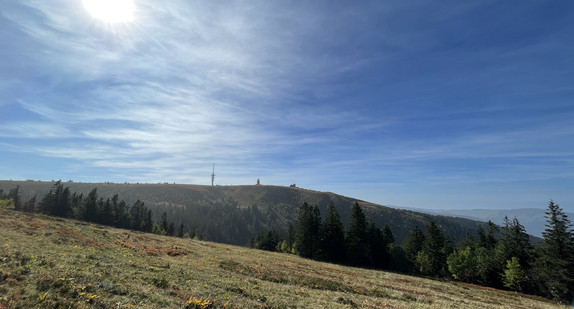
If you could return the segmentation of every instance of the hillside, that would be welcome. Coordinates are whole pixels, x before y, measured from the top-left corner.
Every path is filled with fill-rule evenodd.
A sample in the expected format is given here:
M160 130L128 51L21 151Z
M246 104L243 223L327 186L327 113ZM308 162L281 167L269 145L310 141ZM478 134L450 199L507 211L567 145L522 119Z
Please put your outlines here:
M388 223L398 244L402 241L413 227L417 226L424 230L427 223L432 220L457 239L464 237L469 233L474 234L480 222L466 219L434 215L387 207L328 192L321 192L298 188L275 186L210 186L171 184L143 184L83 183L65 182L71 191L86 194L96 187L100 197L107 198L117 194L129 204L141 199L153 212L155 221L165 211L169 219L177 226L182 223L190 230L208 240L231 244L246 245L258 232L273 229L285 232L290 224L295 222L299 206L305 202L318 206L323 215L329 203L333 203L346 226L351 207L357 200L364 210L368 218L381 227ZM0 189L7 191L19 185L21 197L25 201L36 195L39 201L52 187L53 182L25 181L0 181Z
M458 217L481 221L486 221L490 220L498 224L502 223L505 216L512 218L516 217L530 234L538 237L542 237L542 233L545 229L547 224L545 216L546 209L542 208L531 208L509 209L440 209L436 210L432 209L421 209L411 208L410 210L438 215ZM566 213L569 218L574 218L574 213Z
M537 297L454 282L433 280L385 272L346 267L302 259L293 255L274 253L240 247L187 239L175 238L111 228L88 223L0 209L0 308L237 308L489 308L566 308Z

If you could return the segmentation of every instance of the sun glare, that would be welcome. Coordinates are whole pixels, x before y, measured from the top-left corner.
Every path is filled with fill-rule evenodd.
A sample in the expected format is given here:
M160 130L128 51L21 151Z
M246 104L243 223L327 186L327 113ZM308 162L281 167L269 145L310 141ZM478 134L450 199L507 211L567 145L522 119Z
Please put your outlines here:
M84 6L87 11L95 18L107 23L123 23L132 21L134 17L134 5L133 0L82 0Z

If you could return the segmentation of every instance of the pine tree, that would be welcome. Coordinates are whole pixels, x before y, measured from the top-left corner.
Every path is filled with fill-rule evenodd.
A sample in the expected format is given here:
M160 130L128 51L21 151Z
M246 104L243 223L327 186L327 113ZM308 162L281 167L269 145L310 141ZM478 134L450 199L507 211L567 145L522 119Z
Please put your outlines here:
M332 203L328 207L325 219L320 228L320 254L322 259L336 263L341 263L344 261L345 251L345 241L344 228L339 215Z
M367 256L368 252L367 243L367 223L366 218L361 208L356 201L351 210L349 225L346 236L347 258L347 262L353 265L363 265L367 264Z
M548 205L548 209L545 216L547 221L546 228L543 234L544 239L537 248L538 257L535 263L536 274L539 278L540 288L546 296L562 302L566 302L574 299L574 235L572 231L572 226L569 219L560 206L551 200Z

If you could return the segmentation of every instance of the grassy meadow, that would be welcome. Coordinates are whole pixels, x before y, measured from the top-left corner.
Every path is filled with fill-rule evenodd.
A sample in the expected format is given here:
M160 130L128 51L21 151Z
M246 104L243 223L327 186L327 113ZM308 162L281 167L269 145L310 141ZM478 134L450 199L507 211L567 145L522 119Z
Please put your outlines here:
M195 240L175 238L111 228L78 221L61 219L0 209L0 309L7 308L537 308L565 308L542 298L455 282L426 279L386 272L347 267L307 260L294 256Z

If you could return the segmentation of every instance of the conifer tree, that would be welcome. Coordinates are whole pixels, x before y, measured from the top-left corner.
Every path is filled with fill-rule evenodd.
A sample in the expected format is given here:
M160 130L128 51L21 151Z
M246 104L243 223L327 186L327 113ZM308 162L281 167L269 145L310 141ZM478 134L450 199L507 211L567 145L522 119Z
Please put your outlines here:
M424 241L425 243L425 238L424 234L421 229L417 226L415 226L404 241L402 247L405 253L405 256L410 265L410 269L414 270L413 266L414 267L418 253L423 249Z
M36 201L37 197L35 194L31 199L26 202L23 208L23 211L28 212L34 212L36 207Z
M178 228L177 231L177 232L176 236L182 238L184 237L184 225L185 224L181 223Z
M503 228L503 238L501 242L503 261L505 262L514 257L518 258L518 261L521 267L528 268L530 264L530 258L532 247L529 240L529 236L526 232L523 225L515 218L511 221L505 216L505 225Z
M548 209L545 216L547 221L546 228L543 233L544 240L538 245L537 249L538 257L535 263L536 273L539 282L540 288L546 296L562 302L567 302L574 299L574 237L570 221L560 206L551 200L548 205Z
M388 224L385 224L385 225L382 230L383 240L384 238L385 243L390 244L395 243L394 235L393 234Z
M175 227L173 222L170 222L168 226L167 233L168 236L174 236L175 231Z
M322 224L320 230L320 238L321 258L327 261L338 263L342 263L344 261L345 251L345 243L344 226L338 213L333 204L331 203L328 207L324 222Z
M501 280L504 285L517 291L526 292L532 292L533 286L532 282L531 269L532 246L529 240L529 236L526 232L523 225L515 218L511 221L506 216L502 230L502 238L497 245L495 249L496 260L499 270L502 274ZM515 262L513 258L517 258Z
M296 239L296 248L299 255L306 258L317 258L319 238L320 217L317 206L312 207L305 202L299 209L299 213L297 222Z
M18 211L22 209L22 203L20 195L20 187L18 184L15 188L11 189L7 197L13 199L14 209Z
M97 203L98 197L96 188L94 188L88 195L84 201L84 210L85 208L84 216L83 220L95 222L96 221L98 216L97 209Z
M443 275L446 262L446 255L444 251L446 242L446 238L442 230L431 220L427 225L427 231L423 247L423 251L428 255L429 262L429 266L427 269L427 274L437 276Z
M389 262L389 257L387 247L387 243L383 235L382 230L378 228L372 221L367 229L367 255L369 263L371 267L380 268L384 268L388 266Z
M351 210L349 225L346 236L347 258L347 262L353 265L363 265L367 263L367 256L368 252L367 243L367 220L361 208L357 202L355 202Z
M163 212L161 217L159 225L160 227L160 232L165 235L166 234L168 234L168 230L169 224L167 220L167 216L166 212Z

